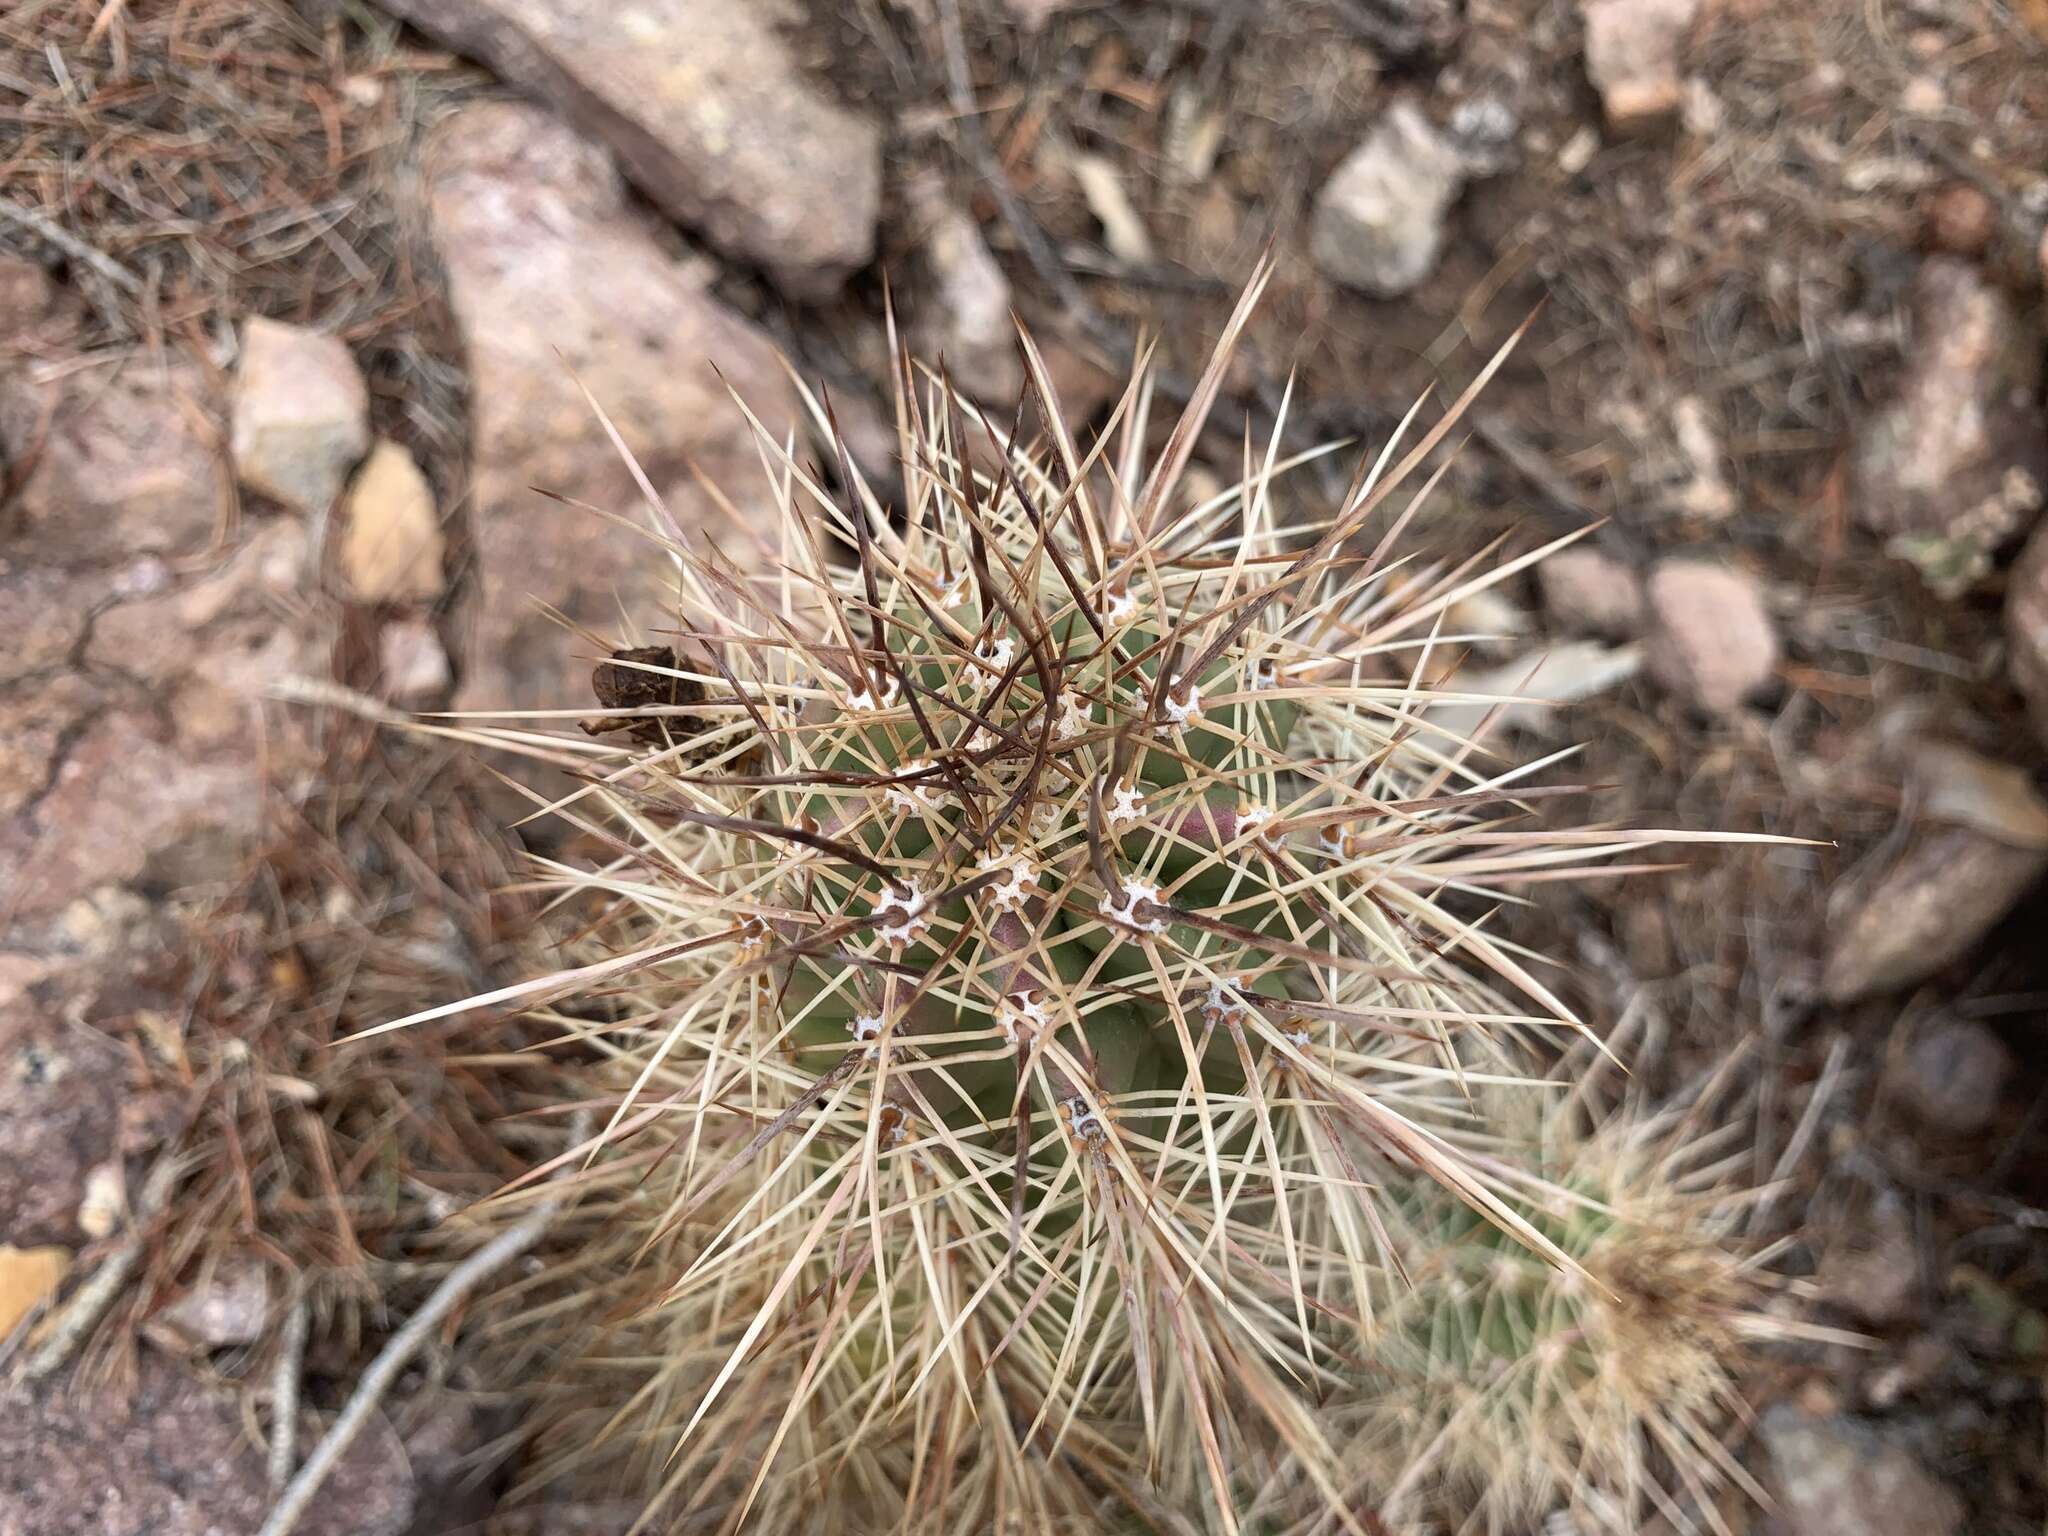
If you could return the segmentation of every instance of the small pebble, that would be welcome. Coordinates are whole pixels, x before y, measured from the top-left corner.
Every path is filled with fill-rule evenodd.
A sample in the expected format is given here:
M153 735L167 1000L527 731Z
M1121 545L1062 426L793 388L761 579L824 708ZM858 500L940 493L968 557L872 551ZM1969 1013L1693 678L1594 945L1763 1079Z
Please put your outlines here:
M1998 232L1999 210L1994 200L1976 186L1966 182L1953 182L1939 189L1927 201L1925 213L1928 240L1936 249L1959 256L1977 256L1985 251Z
M1780 655L1778 639L1757 580L1743 572L1708 561L1681 558L1662 561L1651 574L1647 589L1650 626L1647 662L1653 675L1668 688L1708 714L1732 714L1771 679Z
M1979 1133L1995 1119L2002 1093L2015 1065L2014 1053L1991 1028L1975 1020L1955 1019L1940 1022L1927 1029L1906 1049L1896 1084L1902 1100L1929 1129L1958 1136Z

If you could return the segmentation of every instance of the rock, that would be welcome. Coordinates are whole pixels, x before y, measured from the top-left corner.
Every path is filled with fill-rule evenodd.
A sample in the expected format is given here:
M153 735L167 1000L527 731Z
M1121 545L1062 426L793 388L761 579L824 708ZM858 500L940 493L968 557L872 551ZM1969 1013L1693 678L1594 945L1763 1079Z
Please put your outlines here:
M0 633L8 638L0 653L0 684L16 684L64 665L89 630L92 606L104 596L104 584L90 576L78 576L58 569L0 557Z
M336 500L351 469L370 447L367 383L341 338L255 316L244 325L234 384L231 445L238 480L246 487L300 512L324 512Z
M150 1316L144 1328L151 1341L172 1354L190 1354L201 1350L251 1344L262 1337L270 1312L269 1274L261 1263L248 1259L231 1259L218 1265L189 1290Z
M927 305L934 312L924 340L926 353L935 361L942 357L955 382L972 397L995 406L1014 402L1024 381L1011 314L1012 288L968 212L947 200L941 187L925 183L912 192L920 231L919 247L932 277Z
M76 673L58 668L0 692L0 842L9 819L27 818L50 792L74 736L85 729L104 702L104 691ZM40 872L18 861L0 863L0 900L20 902L34 886ZM61 899L49 904L52 908L64 905Z
M163 972L166 951L154 935L147 948L138 943L95 964L42 957L42 972L0 1019L0 1239L84 1248L101 1224L89 1206L120 1146L121 1115L128 1107L128 1044L109 1037L130 1031L134 1001L147 993L136 981L138 971ZM189 1124L189 1111L179 1104L174 1133ZM31 936L17 925L6 940L12 946Z
M1686 517L1715 523L1731 515L1736 508L1735 491L1726 478L1720 432L1707 403L1698 396L1689 394L1676 402L1672 412L1673 434L1686 470L1686 480L1676 493L1675 504Z
M2048 871L2048 806L2019 772L1944 743L1920 743L1910 755L1918 814L1893 861L1861 886L1838 893L1831 906L1822 988L1829 1001L1842 1004L1914 986L1967 954Z
M339 553L341 572L353 598L364 603L429 602L444 591L444 540L431 487L408 451L395 442L379 440L349 486L345 501Z
M1938 739L1908 738L1902 755L1915 786L1917 814L1925 820L1968 827L2012 847L2048 850L2048 801L2040 781L2026 770Z
M294 663L301 648L292 634L278 623L276 611L303 600L307 578L308 538L302 525L277 518L264 523L223 561L178 585L144 592L97 615L84 656L96 666L148 682L158 695L182 676L204 671L201 679L248 698Z
M1558 627L1569 632L1591 634L1620 639L1635 635L1644 623L1643 583L1633 568L1623 561L1583 542L1547 557L1535 567L1544 607Z
M2010 541L2015 532L2031 523L2043 503L2043 484L2031 471L2015 465L2007 470L1995 489L1954 516L1941 533L1901 533L1886 541L1886 553L1914 565L1928 589L1938 597L1954 601L1984 581L1994 569L1996 553Z
M1947 184L1928 197L1925 204L1926 233L1929 244L1935 249L1955 256L1974 257L1982 255L1997 235L2000 217L1998 207L1991 197L1974 184L1960 181Z
M2005 296L1971 262L1934 256L1923 263L1914 282L1912 343L1904 360L1902 383L1891 401L1860 424L1849 453L1848 478L1852 514L1865 528L1878 535L1965 539L1978 550L1992 550L2014 538L2041 507L2048 480L2048 432L2033 393L2038 378L2039 352Z
M1950 94L1945 84L1938 77L1925 73L1917 73L1908 78L1900 89L1899 106L1903 112L1917 116L1931 116L1945 111L1950 106Z
M1038 32L1057 14L1075 8L1083 0L1005 0L1008 9L1026 32Z
M80 369L44 383L26 374L0 375L0 461L25 474L14 494L0 503L0 558L54 566L128 561L142 555L183 556L203 551L224 519L223 489L215 397L202 371L189 363L156 361L138 352L109 354L104 367Z
M1454 106L1445 125L1445 138L1457 154L1468 177L1477 178L1496 176L1513 168L1519 161L1518 137L1522 126L1520 112L1515 100L1501 93L1469 97Z
M507 1455L506 1435L517 1428L517 1412L481 1407L475 1398L452 1389L430 1388L395 1412L414 1484L416 1509L410 1536L442 1536L446 1533L490 1530L500 1491L484 1474Z
M127 1199L124 1161L115 1156L95 1166L87 1172L76 1219L78 1227L88 1238L96 1241L112 1235L127 1219Z
M1442 119L1444 137L1459 155L1468 176L1477 179L1509 172L1522 161L1520 137L1533 102L1534 55L1521 32L1485 25L1470 27L1434 83L1437 97L1451 104Z
M1646 659L1650 672L1665 686L1698 708L1713 714L1729 714L1769 681L1779 658L1779 643L1756 580L1742 572L1707 561L1678 558L1663 560L1651 573L1646 590L1650 627Z
M2038 733L2048 741L2048 522L2044 522L2031 537L2009 574L2004 613L2008 652L2008 668L2014 683L2029 702Z
M89 1235L77 1223L91 1170L113 1152L124 1077L114 1046L83 1044L58 1016L59 1008L45 1008L32 997L5 1010L0 1020L0 1240L27 1247L84 1245ZM43 986L61 1006L66 988L55 980Z
M70 1250L57 1245L22 1249L0 1241L0 1341L6 1341L23 1321L53 1299L69 1270L72 1256Z
M87 655L150 685L158 716L201 782L216 769L223 780L254 789L268 782L288 794L309 750L304 712L264 710L265 692L287 677L325 674L330 655L322 637L290 622L290 607L304 589L305 531L292 521L264 525L224 568L161 597L124 605L100 617ZM153 649L148 647L151 621L181 621L186 628L160 631ZM203 872L189 870L177 879L200 881L219 878L211 859ZM251 762L249 743L260 732L267 763ZM260 806L232 819L236 827L251 825Z
M1576 178L1586 170L1602 147L1601 136L1592 125L1581 125L1559 148L1555 163L1558 169L1567 176Z
M34 996L47 977L72 967L86 973L98 984L70 1000L68 1019L88 1018L92 999L112 991L132 991L133 976L124 972L120 962L133 953L147 951L160 960L170 918L161 907L135 893L108 885L57 911L20 917L0 931L0 1004L0 1051L33 1035Z
M146 1353L139 1359L134 1390L121 1401L92 1395L59 1376L36 1386L0 1389L0 1536L224 1536L258 1530L271 1505L260 1449L248 1443L232 1395L210 1393L186 1378L176 1364ZM400 1536L411 1520L414 1491L402 1448L388 1424L376 1417L350 1447L296 1528L298 1536Z
M1949 1135L1968 1136L1985 1130L1995 1119L2002 1094L2017 1065L2014 1053L1992 1029L1973 1019L1945 1019L1928 1028L1907 1048L1897 1074L1896 1089L1905 1106L1929 1129Z
M1441 136L1413 101L1402 99L1389 108L1359 146L1346 157L1318 195L1311 228L1311 252L1318 266L1334 279L1378 297L1394 297L1416 288L1434 269L1443 242L1445 216L1464 185L1465 167L1456 149Z
M385 624L379 636L379 693L400 706L416 708L427 707L440 700L453 681L449 658L432 623L424 619L410 619Z
M227 564L182 586L102 606L81 638L82 670L62 668L0 695L0 909L17 918L58 910L101 885L149 879L165 887L216 879L235 872L246 836L262 824L265 780L288 781L305 745L289 717L263 733L262 753L252 752L260 693L279 677L306 670L316 646L288 621L290 602L300 591L305 531L294 521L266 523ZM48 599L63 602L67 588L57 587Z
M1659 126L1677 114L1683 100L1683 54L1700 9L1700 0L1582 0L1587 73L1602 100L1605 119L1610 131L1632 134Z
M1771 1456L1781 1515L1793 1536L1953 1536L1963 1530L1963 1508L1955 1493L1936 1479L1912 1452L1867 1423L1849 1417L1811 1418L1793 1406L1781 1405L1764 1414L1760 1435Z
M1914 986L1968 953L2048 870L2048 852L2007 846L1971 828L1953 826L1926 829L1914 835L1902 854L1840 920L1832 922L1823 974L1823 994L1838 1005Z
M41 264L22 257L0 254L0 357L56 349L70 339L78 327L78 304Z
M815 299L828 296L873 254L883 165L878 127L832 102L799 71L776 28L803 21L788 0L642 0L623 10L603 0L387 0L386 8L524 88L611 150L633 180L660 208L723 252L762 266L793 297ZM577 273L576 286L605 285L614 275L596 266Z
M832 387L832 416L853 465L867 481L871 490L885 503L901 499L902 487L901 454L893 408L885 410L857 378L848 377ZM838 448L826 425L807 412L803 423L818 462L836 464Z
M628 208L624 189L603 153L540 109L506 101L469 106L442 123L427 151L430 218L472 370L474 489L483 596L461 699L463 707L566 707L588 699L590 663L573 640L534 610L536 596L600 632L616 629L621 608L646 625L667 621L671 564L658 547L627 529L531 492L533 485L643 522L641 494L578 383L601 405L686 530L710 532L742 566L760 560L765 524L733 526L697 488L688 468L695 464L742 507L760 507L765 488L752 437L725 389L729 382L780 441L798 414L794 391L765 335L711 299Z
M538 1502L500 1508L489 1526L490 1536L630 1536L641 1523L645 1505L634 1500L580 1500L543 1491Z
M1918 1310L1920 1277L1914 1233L1906 1212L1895 1199L1883 1198L1873 1207L1868 1222L1828 1248L1819 1265L1816 1281L1825 1299L1865 1323L1883 1328L1910 1320Z

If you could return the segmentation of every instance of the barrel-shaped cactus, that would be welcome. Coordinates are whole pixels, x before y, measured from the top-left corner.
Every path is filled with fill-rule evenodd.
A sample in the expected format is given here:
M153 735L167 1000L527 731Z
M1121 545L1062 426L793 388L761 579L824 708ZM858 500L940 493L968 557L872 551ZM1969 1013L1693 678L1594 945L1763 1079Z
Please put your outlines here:
M610 1121L582 1179L572 1255L526 1286L518 1333L573 1357L542 1415L543 1470L615 1454L649 1500L651 1529L826 1531L1374 1530L1376 1500L1337 1428L1404 1304L1388 1280L1458 1253L1575 1275L1573 1224L1528 1215L1542 1181L1499 1162L1470 1108L1491 1082L1516 1080L1537 1037L1578 1027L1493 920L1499 904L1656 838L1550 829L1518 773L1432 719L1434 704L1474 701L1440 679L1460 603L1535 559L1473 549L1432 561L1406 549L1432 486L1415 484L1467 403L1363 463L1331 517L1310 523L1286 499L1281 439L1246 447L1238 485L1197 503L1182 476L1262 273L1162 447L1149 449L1155 393L1141 368L1098 439L1077 442L1027 337L1028 412L993 420L904 362L897 395L903 506L883 508L843 449L823 471L761 434L779 521L780 563L743 572L656 520L649 556L675 562L678 603L601 667L586 779L563 812L602 841L606 860L559 878L601 907L587 964L526 989L568 995L554 1013L599 1059L579 1069ZM1418 1221L1423 1185L1459 1214Z

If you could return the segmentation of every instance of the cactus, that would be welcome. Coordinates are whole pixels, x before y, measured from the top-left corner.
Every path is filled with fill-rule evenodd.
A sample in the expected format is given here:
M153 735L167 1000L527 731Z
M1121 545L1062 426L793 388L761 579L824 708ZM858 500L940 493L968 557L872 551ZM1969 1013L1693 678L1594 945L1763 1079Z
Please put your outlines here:
M1737 1243L1752 1191L1741 1175L1750 1158L1726 1131L1703 1134L1695 1118L1623 1108L1589 1125L1580 1104L1547 1102L1527 1090L1492 1089L1476 1111L1533 1179L1529 1219L1573 1262L1568 1269L1548 1265L1425 1180L1409 1184L1396 1201L1412 1270L1387 1284L1384 1322L1366 1383L1334 1406L1359 1478L1380 1490L1382 1516L1395 1528L1500 1533L1552 1528L1623 1534L1690 1499L1714 1525L1712 1495L1730 1479L1752 1495L1758 1491L1721 1445L1720 1428L1739 1407L1733 1370L1751 1340L1799 1335L1799 1327L1760 1306L1773 1287L1759 1255L1741 1256Z
M1427 562L1400 549L1435 483L1413 484L1480 384L1413 440L1364 459L1333 517L1310 525L1287 513L1278 429L1228 492L1193 504L1182 475L1266 271L1260 271L1157 457L1145 455L1156 397L1142 365L1091 447L1073 438L1035 345L1020 338L1037 433L982 416L935 376L899 365L896 406L905 505L884 509L841 447L835 483L759 432L779 511L780 566L747 573L681 536L657 505L652 551L679 572L672 644L624 647L601 665L583 783L562 808L610 851L597 869L554 871L566 890L604 903L589 964L517 990L590 1050L583 1076L610 1119L587 1153L567 1256L505 1300L502 1333L571 1359L538 1415L539 1476L613 1456L662 1528L845 1532L1372 1529L1372 1501L1333 1426L1386 1336L1401 1241L1580 1274L1576 1226L1524 1212L1542 1185L1493 1158L1471 1096L1523 1077L1530 1046L1579 1025L1488 918L1500 901L1657 841L1659 835L1545 830L1513 770L1431 720L1432 704L1474 700L1439 677L1457 605L1543 554ZM1418 1180L1467 1217L1414 1217Z

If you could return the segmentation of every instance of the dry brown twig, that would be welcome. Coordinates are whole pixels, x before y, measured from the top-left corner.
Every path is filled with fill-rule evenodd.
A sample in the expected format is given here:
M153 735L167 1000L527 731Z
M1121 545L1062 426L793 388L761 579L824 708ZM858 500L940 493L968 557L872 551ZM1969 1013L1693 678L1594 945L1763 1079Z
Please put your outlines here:
M273 1494L281 1492L289 1480L296 1457L296 1423L305 1353L310 1329L310 1309L304 1296L297 1296L290 1305L272 1375L270 1440L267 1449L267 1476Z

